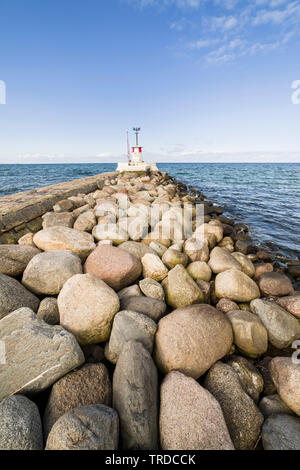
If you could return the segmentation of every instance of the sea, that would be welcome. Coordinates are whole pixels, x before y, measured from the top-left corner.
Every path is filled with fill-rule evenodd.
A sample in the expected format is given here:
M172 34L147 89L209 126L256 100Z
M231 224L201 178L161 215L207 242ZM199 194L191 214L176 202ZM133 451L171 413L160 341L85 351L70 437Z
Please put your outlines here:
M252 238L263 247L266 246L287 256L295 259L300 258L300 163L161 163L157 165L161 171L165 171L183 182L200 190L207 198L223 208L225 215L232 217L238 222L245 222L249 227ZM82 178L105 172L116 170L116 164L96 164L25 164L12 165L4 164L0 165L0 197L10 194L74 179Z

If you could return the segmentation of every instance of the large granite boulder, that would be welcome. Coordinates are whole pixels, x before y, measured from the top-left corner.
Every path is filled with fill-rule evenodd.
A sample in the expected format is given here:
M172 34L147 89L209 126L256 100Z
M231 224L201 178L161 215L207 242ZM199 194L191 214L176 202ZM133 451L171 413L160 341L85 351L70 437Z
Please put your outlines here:
M152 354L154 338L157 329L157 325L152 319L145 315L134 311L125 310L117 313L114 319L111 333L108 344L106 342L105 355L108 360L113 363L116 363L125 343L131 340L140 342L150 354Z
M212 271L216 274L232 269L242 270L242 267L238 260L235 259L229 251L225 248L215 247L210 254L210 259L208 263Z
M61 416L75 408L85 405L98 404L111 405L111 385L108 371L104 364L100 363L98 364L86 364L79 369L69 373L57 381L52 387L51 392L46 407L43 420L44 426L44 433L46 439L54 424Z
M96 276L115 290L118 291L132 284L140 277L142 270L142 266L140 260L135 256L120 249L113 246L106 246L102 245L97 247L89 256L86 261L84 267L85 272Z
M59 226L55 226L39 231L34 235L33 240L37 247L44 251L70 250L76 253L81 259L85 259L96 247L93 236L91 234L70 228Z
M150 354L141 343L134 341L128 341L124 346L120 355L114 372L113 381L113 406L119 414L120 420L120 428L123 448L127 450L155 450L157 447L157 419L158 401L157 378L157 371Z
M59 326L51 326L40 320L34 312L28 308L22 308L11 313L0 321L0 341L4 342L6 363L0 366L0 400L14 393L31 394L37 393L47 388L65 374L84 363L84 356L74 336Z
M97 277L91 274L78 274L69 279L65 284L58 297L58 305L60 316L60 322L62 326L75 335L80 344L94 344L105 341L109 338L112 321L120 306L119 298L113 289Z
M249 450L254 449L260 435L262 425L264 420L263 416L257 407L254 402L244 390L240 381L237 372L230 366L221 362L217 362L209 371L205 380L205 386L218 401L222 409L228 429L235 447L238 450Z
M188 273L186 269L181 265L177 265L168 273L168 277L164 280L162 284L165 291L166 300L167 304L174 308L181 308L189 306L189 305L202 303L204 300L204 295L201 289Z
M251 302L251 309L257 315L268 332L269 340L276 348L283 349L291 345L293 341L300 338L300 325L297 319L291 314L275 303L259 299L256 299Z
M220 405L214 397L191 377L188 377L178 371L172 371L167 375L162 384L161 390L160 418L159 422L161 446L164 451L169 450L234 450L233 446L224 418Z
M155 361L159 368L163 373L167 373L173 370L178 370L196 379L202 375L217 361L226 355L229 351L232 345L233 337L231 325L229 321L224 314L213 307L205 304L199 304L176 310L169 314L159 321L158 328L155 339Z
M5 316L14 311L23 307L27 307L31 309L36 312L40 303L38 298L33 294L27 290L24 286L15 279L3 274L0 274L0 319L4 318Z
M286 405L295 413L300 417L300 366L289 357L275 357L270 363L269 367L272 379L276 387L278 393L281 398Z
M41 420L39 411L36 405L26 397L19 395L15 395L3 399L0 403L0 450L43 450L43 438Z
M216 276L215 285L215 290L217 298L226 298L238 302L250 302L250 301L260 297L259 289L256 283L249 277L241 271L234 269L230 269L232 270L225 271L221 273Z
M37 248L29 245L0 245L0 273L11 276L17 276L23 273L24 270L28 264L31 259L41 251Z
M23 274L22 282L24 286L33 292L39 295L58 295L66 281L74 275L82 273L82 265L79 256L70 251L64 250L59 250L57 251L44 252L35 256L28 264Z
M119 432L119 420L116 411L106 405L98 404L91 404L93 405L82 406L74 409L65 414L58 419L52 428L47 440L46 446L46 450L117 450L118 446Z

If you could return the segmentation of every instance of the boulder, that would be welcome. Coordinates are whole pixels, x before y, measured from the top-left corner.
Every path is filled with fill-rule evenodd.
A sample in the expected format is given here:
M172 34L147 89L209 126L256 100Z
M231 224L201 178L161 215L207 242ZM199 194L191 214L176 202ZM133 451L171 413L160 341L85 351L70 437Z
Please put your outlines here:
M279 305L297 318L300 319L300 296L299 294L297 295L282 297L278 298L276 301Z
M212 273L211 269L207 263L200 261L197 261L190 263L187 268L187 271L190 276L196 281L201 280L208 282L211 280Z
M239 252L236 252L232 253L232 255L240 264L244 273L251 278L253 278L255 273L255 268L251 260L245 255Z
M269 340L273 346L279 349L283 349L291 345L295 339L300 339L300 324L296 318L274 302L264 301L266 300L257 299L251 302L251 310L257 315L268 332Z
M244 273L236 269L232 269L221 273L216 276L215 285L216 296L219 298L226 298L234 301L241 302L250 302L250 301L260 297L259 289L255 282Z
M34 403L24 396L19 395L15 395L3 399L0 403L0 450L43 450L43 438L41 420L38 408Z
M84 356L74 336L59 326L51 326L42 321L30 308L22 308L11 313L0 321L0 341L4 342L6 363L0 366L0 400L14 393L31 394L37 393L47 388L64 375L84 363Z
M45 229L56 226L61 226L65 227L72 228L74 223L74 218L72 214L68 212L62 212L58 213L54 212L49 212L43 216L43 221L42 225L43 229Z
M81 259L85 259L96 247L92 235L71 228L56 226L41 230L34 235L33 240L37 247L45 251L70 250L76 253Z
M243 388L248 395L257 403L262 392L264 388L264 381L262 376L254 365L249 361L245 358L240 356L234 356L229 359L230 360L226 363L231 366L237 373Z
M129 240L129 236L127 232L116 224L114 223L106 223L104 224L99 224L94 227L92 231L93 236L97 241L106 240L111 240L115 245L119 245Z
M263 416L257 407L254 402L244 390L239 379L237 372L230 366L221 362L217 362L209 371L205 380L205 387L217 400L221 406L228 429L235 447L238 450L251 450L255 448L261 432L261 428L264 420Z
M153 450L157 449L157 420L158 406L157 371L150 354L141 343L134 341L128 341L125 344L119 357L113 376L113 406L116 410L120 418L120 429L122 440L123 449L128 450Z
M19 245L24 246L32 246L36 248L35 243L34 245L33 238L34 234L31 232L29 233L27 233L20 238L19 237L18 243Z
M74 224L74 229L82 231L91 232L94 227L97 223L97 221L93 211L87 211L79 215Z
M167 269L172 269L177 265L179 264L184 266L185 267L186 267L189 260L188 256L184 253L171 247L163 254L162 258L162 262L169 268Z
M119 430L119 420L116 411L106 405L96 404L82 406L74 409L65 414L58 419L52 428L47 440L46 446L46 450L116 450L118 446Z
M195 238L190 238L184 243L184 247L183 250L188 256L191 262L196 261L200 261L207 262L209 258L209 251L208 242L203 240L199 240Z
M0 273L11 276L18 276L23 273L24 270L32 258L40 252L38 248L28 245L0 245Z
M148 277L157 281L160 281L164 279L168 274L168 269L162 261L159 256L153 254L149 254L149 253L144 255L141 261L142 261L143 269L143 274L144 278Z
M256 315L247 311L235 310L228 313L227 316L231 322L234 336L234 342L243 353L250 357L254 358L263 354L268 350L268 332Z
M128 297L137 296L143 296L143 295L138 285L137 284L133 284L133 285L126 287L118 291L118 296L120 300Z
M276 450L295 451L300 449L300 418L295 417L283 414L270 416L265 422L262 431L262 440L263 446L265 450Z
M70 251L64 250L60 250L56 251L51 251L38 254L29 262L23 274L22 284L31 291L39 295L58 295L66 281L74 275L82 273L82 266L81 261L78 255Z
M163 301L156 299L148 297L140 296L132 296L121 299L121 310L128 310L138 312L143 314L149 317L156 322L163 316L166 310L166 305Z
M216 305L216 308L224 313L227 313L234 310L239 310L239 305L234 302L228 299L222 298L221 298Z
M153 298L158 300L165 301L165 296L163 288L159 282L151 278L145 278L139 282L139 286L143 294L147 297Z
M157 328L156 323L148 316L134 311L130 311L121 311L117 313L114 319L111 333L109 341L106 345L105 350L105 355L108 360L113 363L116 363L125 343L128 341L137 341L141 343L150 354L152 354L154 338Z
M269 366L272 379L276 387L278 393L281 398L286 405L300 417L300 368L298 363L292 361L294 360L289 357L276 357L271 361Z
M104 364L98 364L86 364L79 369L69 373L56 382L52 387L51 392L46 407L43 420L44 428L44 434L46 439L53 426L58 419L66 413L80 406L95 404L111 405L111 385L108 372Z
M89 256L86 261L84 267L85 272L96 276L117 291L132 284L140 277L142 270L142 266L140 260L135 256L120 249L113 246L102 246L97 247Z
M16 280L4 274L0 274L0 319L4 318L5 316L14 311L23 307L27 307L31 309L36 312L38 308L39 304L39 299L35 295L30 292L20 283Z
M152 254L156 255L157 253L150 247L143 243L139 242L131 241L127 241L118 246L120 247L119 248L135 256L141 260L145 254Z
M161 388L160 417L159 422L161 446L164 451L171 450L234 450L232 442L219 404L213 396L192 378L185 375L178 371L172 371L167 375L162 384Z
M120 305L119 298L112 288L97 277L91 274L78 274L69 279L65 284L58 297L58 305L60 316L60 322L63 327L74 334L80 344L94 344L105 341L109 338L112 321L115 315L119 311Z
M263 397L259 404L259 407L261 411L265 418L265 419L272 415L285 414L289 414L295 416L292 410L283 402L278 394Z
M254 279L258 280L260 276L267 273L273 272L274 269L272 264L270 263L258 263L254 265L255 269L255 272Z
M50 325L58 325L60 320L58 307L57 303L57 299L53 297L45 297L41 302L38 309L37 314L38 317Z
M174 308L182 308L192 304L202 303L204 300L204 295L202 291L197 284L188 273L185 268L181 265L177 265L168 273L168 277L164 280L162 284L165 291L166 300L167 304Z
M271 272L260 275L258 282L261 291L264 296L285 296L292 295L294 292L293 286L289 278L285 274L277 272Z
M185 374L191 376L196 379L202 375L217 361L226 355L229 351L232 345L233 336L230 323L223 313L211 306L204 304L202 305L194 305L180 309L174 311L160 320L155 339L155 351L154 355L156 363L163 373L167 373L172 370L179 370Z
M162 257L165 252L166 252L168 248L165 246L157 242L151 242L149 246L153 251L153 254L157 254L158 256Z
M216 274L233 269L237 270L242 271L242 267L238 260L234 258L232 254L225 248L215 247L210 254L210 259L208 263L212 271Z

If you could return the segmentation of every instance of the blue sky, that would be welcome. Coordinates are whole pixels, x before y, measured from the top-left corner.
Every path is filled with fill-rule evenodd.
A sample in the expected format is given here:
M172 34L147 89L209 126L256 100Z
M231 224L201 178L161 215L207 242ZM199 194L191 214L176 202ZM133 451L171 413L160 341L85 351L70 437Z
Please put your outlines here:
M142 140L146 159L164 161L251 161L263 160L300 161L300 104L292 104L300 100L297 90L292 90L292 83L300 79L300 1L278 0L33 0L0 0L0 80L6 83L6 104L0 104L0 162L103 162L121 160L126 150L126 130L137 124L142 127Z

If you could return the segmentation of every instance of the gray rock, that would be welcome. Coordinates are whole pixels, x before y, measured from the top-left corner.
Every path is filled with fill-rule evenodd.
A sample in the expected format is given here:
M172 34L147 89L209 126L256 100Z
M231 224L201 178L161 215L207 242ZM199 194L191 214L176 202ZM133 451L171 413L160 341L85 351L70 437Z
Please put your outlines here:
M263 397L259 404L259 407L265 418L267 418L273 414L289 414L294 416L294 415L293 411L289 409L287 405L283 402L278 394Z
M141 290L145 296L163 301L165 301L165 296L163 288L159 282L153 279L149 278L145 278L139 282L139 286Z
M300 450L300 418L295 417L287 415L280 414L270 416L265 422L262 431L262 439L263 445L265 450Z
M235 447L238 450L249 450L254 449L260 435L262 425L264 420L263 416L257 407L254 402L244 390L239 379L237 372L230 366L221 362L217 362L209 371L205 381L205 386L217 400L221 406L228 429Z
M0 273L5 274L11 276L17 276L23 273L24 270L29 262L36 254L40 253L40 250L35 247L27 245L0 245Z
M57 299L53 297L45 297L41 302L38 310L37 315L40 319L44 321L50 325L55 325L59 324L59 312L58 308Z
M70 251L64 250L59 250L55 251L44 252L37 255L29 262L24 272L22 280L23 285L33 292L39 295L58 295L66 281L74 275L82 273L82 265L79 256Z
M283 349L291 345L293 341L300 338L300 325L297 319L291 314L275 303L259 299L256 299L251 302L251 310L258 315L268 332L269 340L276 348Z
M122 441L124 450L152 450L157 449L157 410L158 406L157 371L149 352L145 349L141 343L133 341L129 341L124 346L118 360L113 377L113 406L118 412L120 419Z
M16 280L4 274L0 274L0 319L4 318L8 314L22 307L27 307L31 309L36 312L38 308L39 304L39 299L35 295L30 292L20 283Z
M71 370L81 365L84 361L84 356L74 336L59 326L51 326L42 321L30 308L22 308L11 313L0 321L0 341L4 342L6 363L0 366L0 400L8 396L19 392L23 394L40 392L48 387L61 377Z
M125 298L128 297L139 296L143 296L143 295L138 285L137 284L133 284L133 285L126 287L122 289L117 293L120 300Z
M244 389L253 400L257 403L260 395L263 391L264 387L264 381L262 376L253 364L249 361L243 357L239 356L234 356L227 362L237 373L239 377L241 383Z
M152 354L154 338L157 329L157 325L152 319L145 315L134 311L120 311L115 316L109 341L106 345L105 350L105 355L108 360L113 363L116 363L124 345L128 341L138 341L143 344L147 351Z
M46 407L43 419L44 427L44 433L46 439L54 424L61 416L75 408L86 405L97 404L111 405L111 385L108 371L104 364L86 364L79 369L71 372L64 376L53 385Z
M65 414L55 423L48 437L46 445L46 450L116 450L118 446L119 422L117 413L111 408L104 405L95 404L76 408Z
M37 406L26 397L19 395L4 398L0 403L0 450L43 450L43 440L41 420Z
M152 298L146 297L137 296L134 296L121 299L121 310L129 310L137 312L142 313L146 315L156 322L163 316L166 310L166 305L163 301Z

